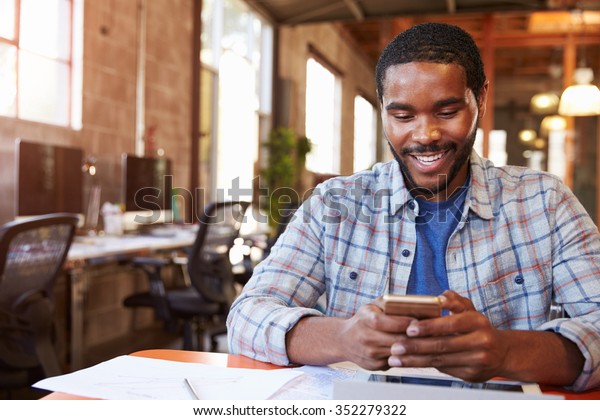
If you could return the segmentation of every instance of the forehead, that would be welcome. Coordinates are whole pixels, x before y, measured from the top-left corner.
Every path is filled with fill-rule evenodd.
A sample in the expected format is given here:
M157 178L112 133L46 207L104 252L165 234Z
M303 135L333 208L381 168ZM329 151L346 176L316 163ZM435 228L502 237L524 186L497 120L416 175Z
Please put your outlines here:
M392 65L386 71L383 86L383 96L389 96L421 94L425 92L431 93L432 88L436 91L444 91L451 90L464 92L467 88L467 82L465 70L462 66L454 63L447 64L428 62L411 62L409 63Z

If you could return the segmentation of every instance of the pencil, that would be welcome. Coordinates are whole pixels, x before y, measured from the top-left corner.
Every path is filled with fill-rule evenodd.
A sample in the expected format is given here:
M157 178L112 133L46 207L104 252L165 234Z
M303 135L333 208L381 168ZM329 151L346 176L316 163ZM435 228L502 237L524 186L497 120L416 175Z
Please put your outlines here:
M199 395L196 391L193 385L189 379L187 378L185 378L185 383L187 387L190 391L194 398L194 399L199 400L201 399Z

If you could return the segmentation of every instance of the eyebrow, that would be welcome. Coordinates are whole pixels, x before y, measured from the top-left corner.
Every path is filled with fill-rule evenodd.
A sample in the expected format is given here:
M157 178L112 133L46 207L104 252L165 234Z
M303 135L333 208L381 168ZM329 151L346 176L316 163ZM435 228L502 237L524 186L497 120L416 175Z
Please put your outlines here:
M464 98L456 97L448 97L450 98L443 99L435 102L433 107L440 108L450 105L459 104L465 104L466 102ZM410 111L415 110L413 106L409 104L400 102L392 102L384 107L386 111L393 110L403 110Z

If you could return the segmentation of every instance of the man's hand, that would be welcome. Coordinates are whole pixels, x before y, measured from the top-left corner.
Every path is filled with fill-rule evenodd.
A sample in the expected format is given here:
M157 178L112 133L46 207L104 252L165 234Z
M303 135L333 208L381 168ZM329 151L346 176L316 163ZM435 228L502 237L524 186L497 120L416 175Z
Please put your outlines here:
M381 300L379 299L372 304L368 304L361 307L354 316L346 320L343 325L340 336L345 358L368 370L375 370L388 369L388 359L390 355L390 348L400 335L402 336L413 319L406 317L384 315L381 305Z
M362 306L352 317L347 319L327 317L306 317L300 320L293 329L289 331L286 337L286 344L289 360L294 363L320 365L344 361L350 361L367 370L381 370L389 368L388 361L391 354L390 349L400 336L404 336L407 326L415 319L406 317L384 315L381 298L373 302Z
M416 367L434 367L443 372L471 382L480 382L499 376L517 380L559 385L571 385L580 373L583 365L583 357L574 343L555 333L546 331L496 330L484 315L475 310L471 301L451 291L443 293L443 308L449 311L450 315L420 321L414 320L408 325L405 335L400 335L391 348L391 356L388 360L389 366Z
M388 362L390 366L417 367L436 367L441 371L468 381L477 382L487 380L501 373L508 351L508 347L501 335L481 313L475 311L471 302L451 291L443 293L443 309L450 311L450 315L437 318L411 322L406 331L406 335L398 339L391 347L391 356Z

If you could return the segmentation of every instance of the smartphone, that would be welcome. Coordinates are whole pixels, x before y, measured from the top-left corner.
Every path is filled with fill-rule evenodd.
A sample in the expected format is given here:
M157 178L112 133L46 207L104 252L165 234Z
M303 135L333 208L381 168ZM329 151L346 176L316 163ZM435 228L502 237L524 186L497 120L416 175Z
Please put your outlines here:
M442 311L441 306L441 301L437 296L414 295L383 295L383 306L385 314L412 317L418 319L432 318L441 316Z

